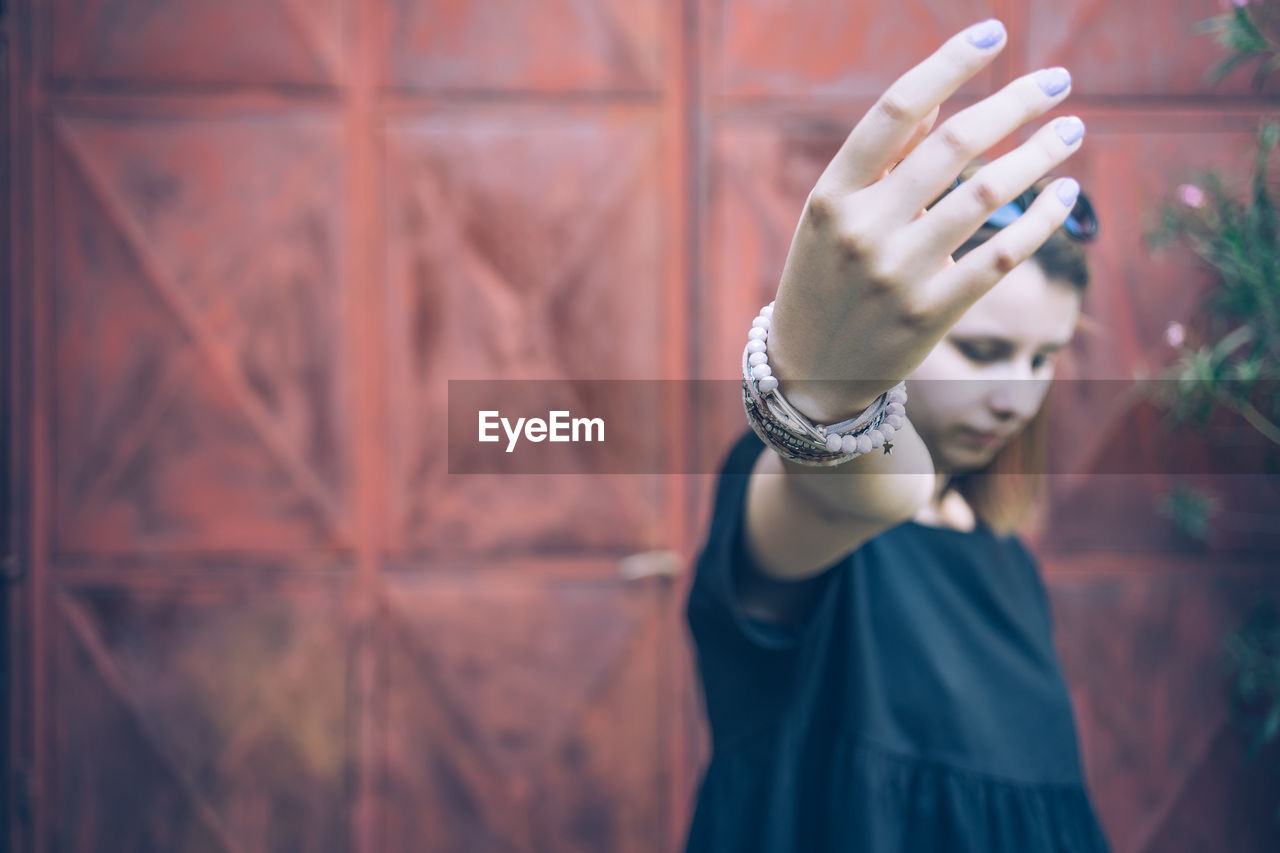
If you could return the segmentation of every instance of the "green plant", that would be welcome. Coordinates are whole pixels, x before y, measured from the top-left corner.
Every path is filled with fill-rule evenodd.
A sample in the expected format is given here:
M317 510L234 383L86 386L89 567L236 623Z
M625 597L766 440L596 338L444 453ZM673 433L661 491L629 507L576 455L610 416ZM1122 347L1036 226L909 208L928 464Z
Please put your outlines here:
M1149 237L1152 248L1159 249L1176 240L1188 245L1215 274L1217 281L1207 294L1199 328L1187 330L1175 323L1165 332L1169 343L1178 351L1174 362L1152 389L1177 421L1193 420L1203 425L1219 405L1237 413L1265 438L1280 446L1280 332L1280 220L1268 171L1269 157L1280 141L1280 123L1266 123L1260 130L1249 192L1243 201L1228 189L1226 180L1215 171L1201 175L1198 182L1179 186L1178 201L1164 204L1161 224Z
M1229 680L1229 694L1232 717L1251 734L1247 755L1250 761L1280 736L1280 614L1273 599L1258 602L1244 621L1227 633L1222 643L1222 658ZM1280 808L1275 817L1280 823Z
M1194 420L1203 426L1217 410L1235 413L1272 444L1280 448L1280 320L1280 220L1276 208L1276 192L1268 175L1269 157L1280 142L1280 124L1266 123L1260 128L1249 188L1240 199L1219 173L1209 173L1177 189L1178 202L1164 204L1159 228L1150 237L1154 249L1176 240L1188 245L1216 277L1193 329L1171 322L1166 331L1167 342L1178 351L1176 359L1153 388L1176 421ZM1280 737L1280 609L1273 598L1265 598L1223 638L1222 649L1232 716L1250 732L1249 760ZM1252 84L1259 92L1271 74L1280 69L1280 3L1234 0L1234 10L1198 23L1198 31L1215 34L1229 54L1208 73L1213 83L1244 63L1257 62ZM1184 487L1167 494L1161 508L1180 529L1201 540L1207 539L1209 519L1218 507L1213 495ZM1264 473L1275 475L1273 454Z
M1275 475L1280 464L1280 224L1276 203L1277 192L1269 175L1270 157L1280 141L1280 123L1266 123L1259 129L1251 179L1245 192L1232 191L1229 179L1217 172L1203 173L1177 189L1176 200L1163 204L1159 225L1149 236L1150 245L1157 251L1175 242L1189 247L1215 277L1193 324L1169 323L1165 339L1175 351L1174 361L1143 389L1178 424L1205 428L1218 411L1233 412L1276 448L1262 473ZM1184 533L1201 542L1209 540L1209 517L1217 504L1211 493L1180 486L1178 492L1163 495L1159 509Z
M1160 512L1171 520L1177 528L1201 543L1207 542L1210 536L1210 521L1220 510L1220 501L1216 496L1188 486L1177 486L1164 495L1158 506Z
M1177 189L1177 201L1163 205L1160 225L1149 237L1155 250L1176 240L1188 245L1216 275L1217 283L1208 293L1200 327L1189 330L1171 322L1165 337L1178 352L1174 363L1154 386L1157 397L1179 423L1191 418L1203 426L1217 407L1235 412L1268 440L1280 446L1280 397L1275 379L1280 378L1280 220L1268 170L1270 156L1280 142L1280 124L1268 122L1260 127L1250 186L1242 201L1218 172L1209 172ZM1215 35L1228 54L1208 74L1215 83L1237 67L1251 61L1259 62L1252 82L1259 91L1271 74L1280 69L1280 0L1234 0L1231 11L1197 22L1195 31Z
M1216 35L1220 44L1227 49L1228 55L1208 72L1210 83L1216 83L1237 67L1255 59L1259 64L1253 79L1254 89L1261 90L1269 76L1280 68L1280 37L1272 37L1280 27L1280 15L1275 2L1249 2L1245 0L1235 0L1233 9L1227 13L1198 22L1195 31Z

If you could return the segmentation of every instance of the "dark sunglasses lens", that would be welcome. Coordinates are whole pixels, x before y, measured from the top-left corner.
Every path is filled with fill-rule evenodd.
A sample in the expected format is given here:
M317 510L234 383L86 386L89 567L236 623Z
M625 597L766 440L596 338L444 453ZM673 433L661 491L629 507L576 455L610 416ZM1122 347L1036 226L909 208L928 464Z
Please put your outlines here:
M1092 207L1086 196L1082 192L1063 226L1064 230L1072 237L1082 242L1093 240L1098 233L1098 223ZM1025 192L1015 200L1000 207L987 219L986 224L998 228L1004 228L1016 221L1033 203L1039 192L1033 189ZM963 183L963 178L956 178L947 190L934 204Z
M1092 206L1082 194L1078 199L1064 225L1065 230L1072 236L1082 240L1091 240L1097 235L1098 225Z

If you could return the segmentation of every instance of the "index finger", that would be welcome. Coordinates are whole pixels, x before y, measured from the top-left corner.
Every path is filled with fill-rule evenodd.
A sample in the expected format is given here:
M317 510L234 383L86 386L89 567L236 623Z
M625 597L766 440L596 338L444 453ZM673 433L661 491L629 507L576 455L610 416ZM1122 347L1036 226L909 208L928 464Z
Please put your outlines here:
M832 194L853 192L872 183L907 142L915 128L927 114L953 94L961 85L989 63L1007 42L1004 24L992 17L955 34L930 56L897 79L883 94L853 129L819 179L819 185Z

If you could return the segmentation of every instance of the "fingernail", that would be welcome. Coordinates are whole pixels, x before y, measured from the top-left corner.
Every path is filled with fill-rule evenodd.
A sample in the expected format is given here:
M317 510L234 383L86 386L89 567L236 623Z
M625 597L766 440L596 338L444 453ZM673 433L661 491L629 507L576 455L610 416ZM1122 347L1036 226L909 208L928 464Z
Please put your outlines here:
M1056 121L1054 126L1057 134L1063 143L1067 145L1073 145L1082 138L1085 132L1085 125L1081 119L1074 116L1060 118Z
M1005 37L1005 28L1000 20L992 18L972 26L967 33L967 38L970 43L979 48L985 49L993 47Z
M1054 96L1066 90L1071 83L1071 76L1068 70L1062 66L1040 70L1036 76L1037 82L1046 95Z
M1080 191L1079 183L1074 178L1065 178L1059 185L1057 189L1057 196L1064 206L1070 208L1074 206Z

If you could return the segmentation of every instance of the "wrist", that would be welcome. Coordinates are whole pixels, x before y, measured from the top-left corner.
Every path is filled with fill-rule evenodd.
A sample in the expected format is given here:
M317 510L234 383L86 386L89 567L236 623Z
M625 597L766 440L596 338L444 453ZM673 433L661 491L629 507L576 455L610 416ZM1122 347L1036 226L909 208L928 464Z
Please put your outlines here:
M783 392L780 378L774 375L769 361L768 344L773 308L772 304L764 307L752 323L742 358L744 407L750 424L759 437L786 458L811 466L834 467L883 446L885 455L892 450L891 439L896 428L902 425L907 397L904 380L885 390L879 390L877 382L822 379L793 380L788 384L792 392L807 403L809 413L802 412ZM845 417L837 413L852 411Z
M792 368L783 349L776 340L768 353L773 373L778 382L778 390L797 411L816 424L836 424L857 416L873 404L888 386L879 381L798 378L799 372Z
M779 390L797 411L816 424L829 425L839 423L859 415L876 401L878 394L863 399L852 397L847 393L842 394L834 390L825 391L818 386L825 384L818 380L788 381L779 377Z

